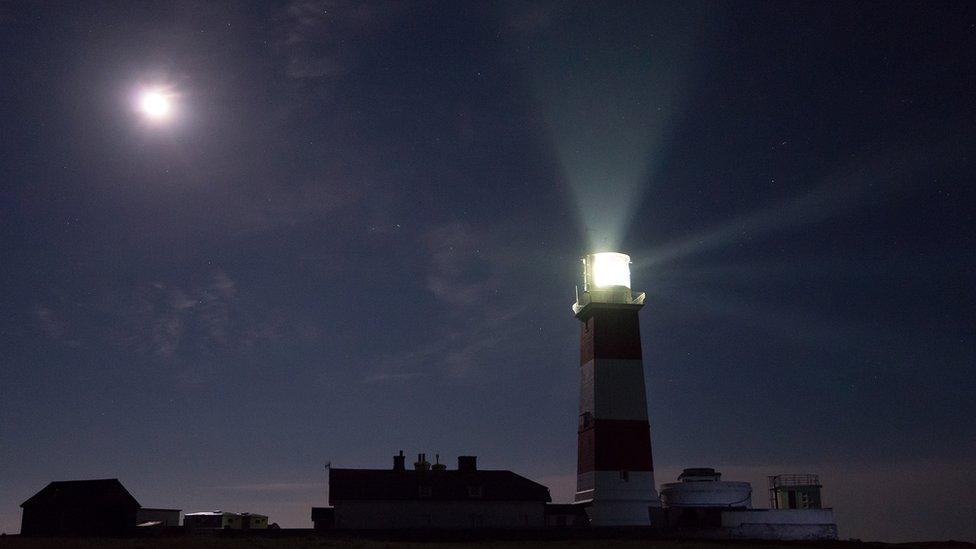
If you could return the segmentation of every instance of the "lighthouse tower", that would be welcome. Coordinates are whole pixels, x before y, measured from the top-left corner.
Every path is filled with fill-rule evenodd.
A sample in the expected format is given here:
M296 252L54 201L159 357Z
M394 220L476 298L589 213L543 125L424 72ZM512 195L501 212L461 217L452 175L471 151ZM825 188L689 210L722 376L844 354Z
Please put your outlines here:
M654 481L638 315L646 295L632 293L630 285L630 259L628 255L608 252L591 254L583 258L583 292L577 291L577 300L572 309L581 322L580 355L580 410L578 430L578 466L576 502L586 506L592 526L649 526L659 513L660 504Z

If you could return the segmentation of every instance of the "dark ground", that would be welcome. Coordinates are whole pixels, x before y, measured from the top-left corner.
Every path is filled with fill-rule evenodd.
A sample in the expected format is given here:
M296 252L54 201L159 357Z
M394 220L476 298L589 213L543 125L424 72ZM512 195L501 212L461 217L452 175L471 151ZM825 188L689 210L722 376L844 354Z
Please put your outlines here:
M116 548L171 548L194 547L234 548L238 547L259 548L314 548L337 547L376 548L392 547L403 548L437 547L443 548L476 546L481 549L500 548L561 547L579 549L603 547L674 549L716 549L725 548L798 549L819 548L850 549L975 549L976 544L959 542L923 542L894 544L852 541L816 542L711 541L627 539L609 538L604 539L493 541L401 541L352 538L322 537L312 534L274 537L264 536L192 536L116 539L90 538L22 538L18 536L0 537L0 547L14 549L78 549L99 547Z

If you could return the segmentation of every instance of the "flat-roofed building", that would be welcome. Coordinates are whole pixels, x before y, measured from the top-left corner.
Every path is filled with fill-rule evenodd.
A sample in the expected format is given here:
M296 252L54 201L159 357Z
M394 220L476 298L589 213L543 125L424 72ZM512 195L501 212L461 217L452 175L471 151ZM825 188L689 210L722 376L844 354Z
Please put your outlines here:
M176 527L180 526L180 519L181 509L147 508L143 507L138 510L137 515L137 526L143 526Z
M268 529L268 516L248 512L238 513L216 510L214 511L187 513L184 517L184 526L188 529L226 529L235 530Z

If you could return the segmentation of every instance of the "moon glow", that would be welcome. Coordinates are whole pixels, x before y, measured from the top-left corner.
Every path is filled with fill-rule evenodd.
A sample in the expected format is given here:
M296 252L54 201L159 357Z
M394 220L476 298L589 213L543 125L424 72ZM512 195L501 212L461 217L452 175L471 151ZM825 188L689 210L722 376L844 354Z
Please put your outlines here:
M139 102L139 109L148 119L155 121L162 121L168 118L172 111L172 103L170 97L166 94L158 90L146 90L140 95Z

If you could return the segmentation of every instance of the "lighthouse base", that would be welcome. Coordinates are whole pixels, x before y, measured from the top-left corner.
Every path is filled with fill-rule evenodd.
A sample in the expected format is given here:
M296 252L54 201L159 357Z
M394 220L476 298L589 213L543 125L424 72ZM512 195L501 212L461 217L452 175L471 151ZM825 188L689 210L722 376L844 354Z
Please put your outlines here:
M593 471L578 475L577 485L576 502L585 505L591 526L662 526L655 523L661 504L654 486L653 471Z

